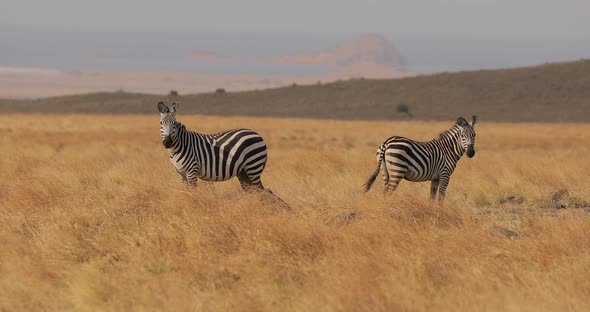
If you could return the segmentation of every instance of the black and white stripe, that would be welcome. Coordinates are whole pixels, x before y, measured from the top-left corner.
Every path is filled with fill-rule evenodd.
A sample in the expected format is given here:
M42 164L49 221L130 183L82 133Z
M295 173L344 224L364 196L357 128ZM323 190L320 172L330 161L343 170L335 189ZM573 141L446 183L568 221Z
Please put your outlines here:
M385 189L392 192L397 188L402 179L414 182L420 182L431 181L431 200L436 197L437 190L439 190L439 200L443 202L448 183L457 163L465 152L469 158L475 156L475 133L474 126L477 121L477 116L473 116L471 122L467 122L464 118L459 117L455 125L441 134L439 138L428 142L419 142L406 138L394 136L385 141L378 149L377 154L378 166L365 185L365 191L369 190L374 182L380 170L383 174Z
M235 129L215 134L208 135L187 130L185 126L176 120L177 103L173 103L172 107L168 108L163 102L158 102L158 108L161 114L160 127L163 143L170 154L170 160L177 172L181 181L196 187L198 179L209 181L225 181L237 176L243 189L252 188L264 189L260 177L265 167L267 158L267 147L261 136L253 130L245 129Z

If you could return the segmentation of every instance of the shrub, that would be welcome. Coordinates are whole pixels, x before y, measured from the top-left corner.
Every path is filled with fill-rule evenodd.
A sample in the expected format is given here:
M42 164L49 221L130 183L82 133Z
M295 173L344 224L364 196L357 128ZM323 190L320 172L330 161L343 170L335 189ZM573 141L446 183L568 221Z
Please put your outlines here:
M396 108L396 111L399 113L403 113L407 114L410 118L414 116L411 114L410 109L408 105L404 103L399 103Z

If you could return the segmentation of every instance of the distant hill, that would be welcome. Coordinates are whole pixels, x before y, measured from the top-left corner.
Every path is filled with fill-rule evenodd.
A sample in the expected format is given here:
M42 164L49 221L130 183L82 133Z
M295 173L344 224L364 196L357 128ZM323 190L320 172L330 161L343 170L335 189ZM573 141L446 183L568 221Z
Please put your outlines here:
M0 112L55 113L85 113L118 114L127 113L156 114L156 102L160 100L169 101L177 100L181 105L181 112L187 114L237 115L345 119L380 119L389 120L410 119L409 114L397 112L397 106L403 104L409 107L412 118L422 120L453 120L456 116L476 114L483 120L500 121L579 122L590 122L590 59L572 62L547 64L534 67L435 74L399 79L378 80L360 79L304 86L293 86L257 91L213 93L180 96L176 97L118 92L57 97L34 100L0 100Z
M200 51L191 53L187 58L198 61L221 62L231 61L236 62L268 63L291 64L313 64L318 65L322 64L346 67L359 63L369 63L380 64L389 67L394 68L399 65L399 54L391 44L383 37L377 34L372 33L368 33L357 36L334 47L321 51L316 52L258 58L229 57L210 52Z
M286 86L293 84L311 84L318 81L331 82L341 79L364 78L386 79L414 76L411 72L403 71L398 68L399 54L386 39L376 34L363 34L344 41L324 50L266 57L230 57L210 52L200 51L192 53L176 62L184 64L183 69L155 70L124 70L118 67L108 69L102 66L98 69L82 68L71 70L61 70L42 68L0 67L0 97L13 98L34 98L116 90L126 90L132 92L144 92L161 93L174 89L184 93L198 93L222 87L237 91L272 88ZM132 60L118 60L122 63L129 62L133 64ZM257 73L250 72L252 68L258 69Z

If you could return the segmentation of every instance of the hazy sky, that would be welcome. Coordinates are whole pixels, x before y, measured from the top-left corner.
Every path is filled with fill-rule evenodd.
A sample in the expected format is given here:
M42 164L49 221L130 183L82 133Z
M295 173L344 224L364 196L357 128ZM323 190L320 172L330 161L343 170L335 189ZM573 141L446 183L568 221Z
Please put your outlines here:
M365 0L352 1L342 0L244 0L240 1L158 0L0 0L0 26L15 25L32 25L80 28L153 28L158 29L181 28L208 31L239 32L371 32L410 34L483 35L538 35L543 37L585 35L590 31L590 0L391 0L387 1Z

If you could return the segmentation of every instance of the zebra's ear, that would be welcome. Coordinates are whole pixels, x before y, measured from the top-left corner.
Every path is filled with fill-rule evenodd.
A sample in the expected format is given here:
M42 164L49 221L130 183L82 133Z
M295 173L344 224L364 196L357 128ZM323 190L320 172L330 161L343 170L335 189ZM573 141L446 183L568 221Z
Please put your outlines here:
M158 101L157 108L158 106L158 111L162 114L169 113L170 110L169 109L161 100L159 103Z
M178 110L178 106L179 106L177 102L174 102L172 105L172 106L170 110L172 113L176 113Z
M472 127L475 125L478 119L478 118L475 114L473 117L472 115L471 123L470 123Z
M462 127L466 126L468 124L466 120L462 117L458 117L457 120L456 124Z

